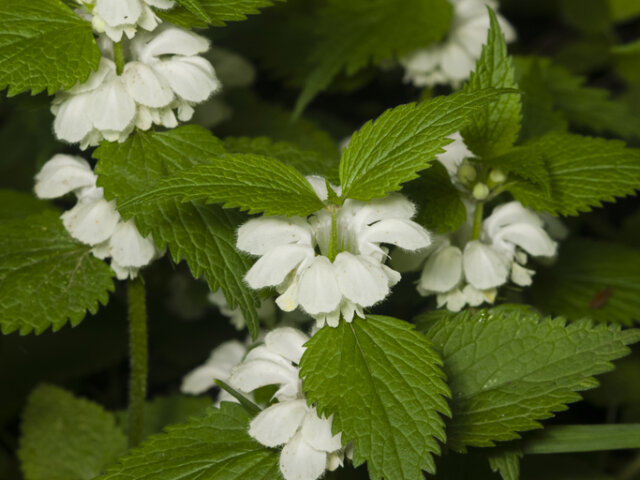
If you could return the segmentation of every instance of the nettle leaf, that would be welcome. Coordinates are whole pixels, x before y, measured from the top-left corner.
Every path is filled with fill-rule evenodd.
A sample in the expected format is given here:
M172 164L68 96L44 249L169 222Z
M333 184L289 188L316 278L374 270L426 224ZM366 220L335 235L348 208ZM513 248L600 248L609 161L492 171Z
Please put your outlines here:
M250 213L264 213L268 215L300 216L304 217L324 207L323 203L318 197L308 181L294 168L276 159L253 154L226 154L210 158L209 162L175 174L161 181L154 187L148 189L144 192L125 200L119 204L120 211L133 213L145 205L166 201L201 201L207 203L222 203L225 208L237 207Z
M521 114L521 107L520 94L505 94L494 102L488 104L472 115L472 121L461 131L466 144L473 153L479 157L483 158L501 155L509 151L517 139L520 130ZM506 42L494 12L489 8L490 21L491 25L488 35L487 43L483 47L481 56L476 65L476 70L472 72L468 83L465 88L469 93L491 87L500 88L517 88L512 60L507 53Z
M443 152L443 147L452 142L447 136L461 129L469 120L471 115L504 92L492 89L486 89L472 93L462 92L446 96L441 96L418 104L412 103L399 106L388 110L376 119L368 122L352 136L348 147L343 151L340 167L340 177L343 190L343 197L364 200L385 196L389 192L399 190L402 183L417 178L419 171L429 167L436 154Z
M97 69L100 58L100 52L93 36L91 24L77 15L72 10L59 0L3 0L0 5L0 90L9 87L8 95L13 96L30 89L32 94L36 94L46 89L50 95L61 88L69 89L77 82L84 82L93 70Z
M526 144L527 155L537 155L545 161L551 184L551 194L549 195L537 185L527 182L514 182L509 184L509 189L517 201L536 210L562 215L576 215L580 212L590 211L592 207L601 207L603 202L614 202L615 198L634 194L640 184L640 149L625 148L624 142L616 140L608 140L561 133L550 133Z
M337 328L325 327L312 337L301 360L301 376L305 378L303 387L309 402L317 403L318 411L333 415L333 432L342 432L343 444L353 440L355 445L353 460L356 466L366 461L371 479L400 480L423 480L422 470L435 473L434 454L440 454L439 441L444 443L444 422L439 414L450 414L444 397L449 395L440 366L440 360L425 337L414 331L412 325L390 317L368 316L366 320L355 318L352 323L342 322Z
M488 459L492 472L499 472L503 480L519 480L520 474L520 459L522 458L523 454L520 448L494 448L488 456Z
M429 169L423 172L419 178L408 183L403 188L403 192L419 206L418 214L414 220L430 230L440 233L445 233L457 230L467 217L466 208L463 202L459 191L452 183L446 168L438 161L434 161Z
M243 281L244 275L252 263L251 259L235 249L235 230L243 218L236 212L213 205L206 205L200 201L182 202L178 199L167 199L150 203L133 205L126 210L119 207L128 200L147 191L169 176L197 165L209 163L211 157L221 155L225 152L222 142L202 127L186 126L166 132L138 132L123 143L104 143L93 154L99 160L95 170L99 175L98 184L103 187L107 198L116 198L121 215L125 218L135 216L136 225L144 235L151 233L159 249L168 245L174 260L178 262L185 258L195 278L205 274L211 290L221 288L231 308L241 308L251 334L256 336L258 329L258 320L256 310L258 303L257 295Z
M566 404L582 399L576 392L596 387L598 383L592 376L614 369L611 361L630 353L626 345L640 341L640 330L622 330L616 325L594 325L587 319L568 324L563 318L545 318L533 311L521 308L499 308L494 310L467 311L457 314L451 313L439 321L430 324L425 333L442 357L452 396L451 404L452 418L447 427L447 446L456 451L465 451L468 446L485 447L492 446L497 442L519 438L518 432L540 428L538 421L553 416L553 412L566 410Z
M372 62L377 64L386 59L404 55L417 48L423 48L443 37L449 29L452 15L452 6L445 0L352 0L348 1L332 0L321 8L315 21L315 31L318 38L314 49L309 56L309 64L315 66L306 80L306 84L298 99L295 111L299 114L318 93L328 87L335 76L344 69L349 77Z
M95 480L141 480L151 478L155 480L174 480L178 477L182 480L244 480L248 478L259 480L273 480L282 479L278 466L279 450L266 448L259 444L248 435L248 424L251 418L240 405L223 401L220 408L210 408L204 416L191 419L188 423L166 427L166 433L151 436L138 447L125 456L119 459L118 464L108 468L106 474Z
M53 212L58 211L50 203L39 199L32 194L10 190L4 190L0 189L0 223L15 220L23 219L28 216L48 211Z
M296 145L290 142L275 142L267 137L250 138L246 137L238 138L224 138L224 147L230 152L235 153L251 153L277 159L284 163L293 167L298 171L305 175L319 175L334 181L338 179L338 158L337 154L328 158L324 155L318 152L309 150L303 150Z
M269 7L273 5L274 0L178 0L177 2L180 6L174 8L168 11L156 10L157 15L167 21L186 28L195 27L205 27L209 24L215 26L225 26L228 21L242 21L247 19L247 15L255 14L259 14L261 8Z
M59 217L59 212L49 210L42 213L19 219L3 222L0 237L0 328L4 334L18 330L21 335L34 332L38 335L50 327L56 332L69 321L74 327L82 321L88 311L95 315L100 304L107 305L110 292L114 290L112 269L104 262L91 255L91 247L80 243L70 237Z
M508 152L502 155L480 160L480 162L491 167L501 169L505 174L516 175L521 180L527 180L543 190L541 191L547 196L551 195L551 178L544 157L534 148L530 148L526 146L518 146L513 148Z
M536 305L550 313L563 315L570 319L589 317L597 321L618 323L629 325L635 320L640 320L640 250L608 242L583 239L573 239L562 245L558 260L551 268L540 269L536 275L534 285L530 292Z
M92 480L103 472L104 468L114 462L118 456L124 453L127 447L127 440L124 434L116 425L115 416L105 410L99 405L86 399L78 398L63 389L49 385L41 385L32 392L22 416L20 447L18 454L26 480Z

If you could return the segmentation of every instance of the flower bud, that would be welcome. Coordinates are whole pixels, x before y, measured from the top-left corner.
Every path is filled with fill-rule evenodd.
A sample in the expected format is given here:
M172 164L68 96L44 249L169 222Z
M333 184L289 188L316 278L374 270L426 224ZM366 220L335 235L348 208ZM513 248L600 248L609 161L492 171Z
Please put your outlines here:
M477 183L474 187L472 193L473 197L477 200L485 200L488 196L490 192L489 188L486 184L482 183Z
M489 176L489 180L488 182L490 186L494 186L502 183L505 182L506 178L507 178L505 174L501 169L495 168L490 171Z
M477 172L475 168L471 164L464 162L459 168L457 174L458 178L462 183L466 185L470 184L475 180L477 176Z

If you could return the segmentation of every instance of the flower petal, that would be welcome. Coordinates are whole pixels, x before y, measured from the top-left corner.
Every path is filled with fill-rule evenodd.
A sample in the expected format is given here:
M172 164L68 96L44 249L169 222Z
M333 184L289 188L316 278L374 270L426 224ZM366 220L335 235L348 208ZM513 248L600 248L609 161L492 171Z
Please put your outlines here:
M92 123L87 111L92 100L91 96L93 92L71 96L65 99L57 106L56 116L54 122L54 131L58 139L73 143L79 142L90 133L93 128Z
M304 308L306 312L312 315L334 311L339 306L342 295L336 277L336 270L327 257L321 256L315 257L310 266L300 272L298 287L298 302Z
M327 454L316 450L307 443L299 431L284 447L280 456L280 468L285 480L316 480L325 472Z
M532 277L535 273L535 271L524 267L515 262L513 262L511 270L511 280L516 284L520 286L530 286L532 283Z
M287 442L296 434L308 410L305 399L301 399L277 403L263 410L250 422L249 431L249 435L263 445L270 447L276 447Z
M483 230L488 235L491 240L505 226L518 223L523 223L541 227L543 226L543 222L539 215L523 206L520 202L513 201L495 207L492 212L483 222Z
M464 294L459 289L455 289L455 290L437 295L437 305L439 309L446 304L447 309L451 311L456 312L460 311L466 304L466 298Z
M158 57L165 55L180 55L191 56L206 52L209 48L209 41L204 37L190 31L174 26L165 26L160 33L153 35L138 35L132 43L133 49L137 51L140 60L148 64L154 63Z
M465 248L463 255L463 266L465 275L468 282L478 289L483 290L497 287L507 282L509 271L508 261L491 247L475 240L468 243Z
M115 208L115 201L107 202L104 198L98 200L93 199L81 200L71 209L63 213L61 217L65 227L69 232L71 236L84 243L91 245L96 245L108 239L113 233L117 224L121 219Z
M142 13L142 7L139 0L97 0L92 13L99 15L108 25L113 26L124 24L135 24Z
M341 252L335 257L334 266L339 287L345 297L355 303L363 307L371 306L385 298L389 292L389 281L380 263L370 260L367 256L354 255L348 252Z
M96 177L87 161L80 157L62 154L57 154L44 164L42 168L36 175L35 193L40 198L47 199L60 197L70 192L80 188L94 186L96 181Z
M146 265L154 258L156 251L154 244L150 236L142 237L135 225L134 221L131 219L126 222L120 222L115 228L110 240L110 252L112 257L119 265L130 267L141 267Z
M276 216L254 218L242 225L238 230L238 237L236 245L238 249L256 255L263 255L277 247L290 244L312 245L312 235L311 230L306 220L299 217L293 217L289 218Z
M463 273L462 264L462 253L458 247L452 246L448 246L437 251L430 256L424 267L419 284L422 289L435 292L447 292L455 287L461 282Z
M106 82L94 91L89 93L90 98L90 102L87 106L87 113L96 129L104 130L123 131L128 128L133 121L136 113L136 106L135 102L127 92L120 77Z
M303 345L309 340L309 336L297 329L289 327L281 327L272 331L265 336L265 344L268 349L297 364L300 360L305 349Z
M557 245L541 227L523 223L517 223L502 228L495 237L495 241L505 241L517 245L531 255L548 257L556 255Z
M411 220L399 218L392 219L384 219L366 228L364 232L360 237L358 243L362 254L367 255L377 250L373 245L378 246L378 244L383 243L395 245L403 249L414 251L428 247L431 243L430 236L426 229Z
M246 274L245 279L252 288L257 289L269 286L275 286L281 284L289 273L304 261L310 261L314 256L314 251L310 246L298 245L284 245L271 250L259 259Z
M287 366L267 360L258 360L246 360L232 370L229 382L233 387L243 392L248 393L258 388L270 385L280 385L287 388L282 392L294 399L297 392L297 386L299 383L298 370L291 365Z
M152 68L141 62L134 61L127 63L121 76L122 80L129 95L138 103L151 108L158 108L167 106L174 98L174 94L168 82L161 76L156 74Z
M214 69L208 61L201 57L185 57L175 56L170 59L162 61L153 65L154 70L166 80L176 94L187 101L198 103L204 101L221 88L221 83L217 78Z
M328 418L319 418L315 407L309 409L303 421L301 430L303 437L307 443L317 450L328 452L332 452L341 448L341 432L334 436L332 433L332 415Z

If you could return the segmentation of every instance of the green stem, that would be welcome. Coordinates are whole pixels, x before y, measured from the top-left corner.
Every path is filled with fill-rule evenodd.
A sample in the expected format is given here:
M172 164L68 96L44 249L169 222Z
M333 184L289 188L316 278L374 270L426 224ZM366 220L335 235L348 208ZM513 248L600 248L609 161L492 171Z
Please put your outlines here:
M121 75L123 72L125 64L124 51L122 42L114 43L113 49L114 51L114 60L116 67L116 71L117 75Z
M329 247L328 257L331 262L333 262L338 253L338 242L337 219L337 213L338 207L333 205L329 207L331 214L331 237Z
M523 450L525 454L540 454L585 452L624 449L640 449L640 424L603 424L601 425L568 425L547 427L542 432L533 434L523 443Z
M484 206L484 202L478 202L475 209L473 226L472 229L472 240L479 240L482 229L483 214Z
M139 444L142 438L145 402L146 398L148 353L147 340L147 319L145 297L145 286L140 274L137 279L128 281L128 305L130 340L130 371L129 408L129 446L134 447Z

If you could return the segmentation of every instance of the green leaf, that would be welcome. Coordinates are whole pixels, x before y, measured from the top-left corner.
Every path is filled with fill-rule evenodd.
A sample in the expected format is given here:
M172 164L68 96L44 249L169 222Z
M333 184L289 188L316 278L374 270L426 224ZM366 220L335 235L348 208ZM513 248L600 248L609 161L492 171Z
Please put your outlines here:
M97 69L100 58L100 52L94 39L91 24L77 15L60 0L34 0L26 2L22 0L3 0L0 6L0 91L9 86L8 95L12 96L31 89L31 94L36 94L46 89L50 95L61 88L68 89L78 82L83 83L93 70Z
M10 190L0 190L0 223L8 221L24 219L27 216L47 211L55 212L58 211L47 202L36 198L33 194L29 194Z
M593 376L613 369L611 361L628 354L629 350L626 345L640 340L640 330L622 330L616 325L592 325L587 319L569 324L562 318L545 318L534 312L517 307L451 314L429 327L426 333L441 356L452 393L452 419L447 426L447 446L456 451L465 451L467 446L488 447L498 442L519 438L518 432L540 428L538 421L553 416L553 412L565 410L567 404L581 399L577 392L595 387L598 383Z
M148 402L146 402L144 412L143 439L153 434L162 432L165 427L169 425L187 422L191 417L204 415L206 410L211 404L211 398L208 396L202 396L198 397L175 394L166 396L159 396ZM125 410L117 413L118 422L125 433L128 433L128 412Z
M622 449L640 449L640 424L607 424L605 425L560 425L547 427L543 431L530 434L523 443L523 449L526 454L540 454L574 452L592 452Z
M109 292L114 290L112 278L113 272L105 262L94 257L90 251L92 247L79 243L70 237L59 218L59 211L46 211L40 214L2 223L2 232L0 236L0 328L4 334L18 330L21 335L32 332L41 333L51 326L55 332L69 321L74 327L84 319L87 309L95 315L100 304L107 305Z
M273 0L178 0L180 6L167 11L157 10L156 13L163 19L167 21L186 28L194 27L205 27L209 24L216 26L225 26L227 21L242 21L247 19L247 15L260 13L259 9L272 6Z
M246 320L250 333L255 336L259 325L256 310L258 303L257 295L243 281L244 275L253 262L235 249L235 231L242 219L238 213L212 205L208 206L199 201L183 202L174 199L139 205L128 209L118 209L125 219L135 215L136 225L144 235L151 233L160 249L167 244L176 263L185 258L195 278L204 273L212 291L221 288L231 308L240 307ZM209 163L211 157L225 154L222 142L205 129L195 126L185 126L161 133L151 132L138 132L123 143L104 143L93 154L99 161L95 170L99 175L98 184L103 187L107 198L116 198L119 205L148 190L167 177L197 165Z
M223 154L223 156L212 157L209 162L178 173L161 181L154 187L121 202L118 207L126 216L128 212L134 213L146 205L167 201L181 202L190 201L201 201L207 203L222 203L225 208L238 207L251 213L264 213L268 215L300 216L304 217L324 207L323 203L318 197L308 181L294 168L283 163L276 159L253 154Z
M561 246L558 262L550 268L538 270L533 287L530 291L535 305L549 313L563 315L570 319L589 317L600 322L612 322L629 325L635 320L640 320L640 250L613 243L584 239L572 239Z
M472 115L472 119L462 133L465 143L476 156L483 158L501 155L509 151L517 139L520 130L521 114L521 103L519 94L508 94L502 96L494 102L485 105L483 109ZM518 88L514 78L515 74L512 59L508 56L506 42L495 14L488 6L491 25L488 35L487 43L483 46L481 57L476 64L476 69L471 75L465 90L469 92L475 92L489 87L500 88Z
M616 21L624 21L632 19L640 15L640 5L634 0L608 0L611 12L611 17Z
M328 158L319 152L308 150L303 150L296 145L290 142L273 142L269 137L262 137L254 138L243 137L239 138L224 138L224 147L230 152L235 153L251 153L277 159L284 163L293 167L304 175L319 175L329 179L334 180L338 178L338 158L337 154Z
M551 196L537 185L527 182L515 181L508 186L516 200L538 211L544 211L557 215L576 215L580 212L590 211L592 207L601 207L603 202L613 202L616 198L634 194L640 185L640 150L627 148L623 141L578 136L569 134L551 133L526 144L525 159L530 155L539 156L545 161L551 184Z
M436 154L443 152L443 147L452 142L447 136L459 130L468 122L471 115L503 92L491 89L470 93L462 92L446 96L442 96L417 104L413 103L402 105L386 111L374 121L369 121L357 132L353 134L349 146L343 151L340 167L340 177L343 190L343 197L364 200L385 196L388 192L399 190L403 183L418 177L417 172L429 167Z
M403 192L419 206L418 214L414 220L430 230L440 233L445 233L457 230L467 217L466 210L459 191L452 183L446 168L439 161L434 161L429 169L422 173L419 178L408 183L403 188Z
M488 457L489 462L492 472L499 472L503 480L518 480L520 475L520 458L523 456L522 451L518 448L500 448L492 450Z
M544 157L534 148L529 148L526 146L518 146L513 148L508 152L502 155L480 160L484 164L501 170L506 174L516 175L521 180L523 179L535 184L542 192L546 196L551 195L551 180Z
M342 322L337 328L325 327L312 337L301 360L301 376L305 378L303 385L309 403L316 402L319 413L333 414L333 431L342 433L343 444L353 440L355 444L353 460L356 467L366 460L371 480L423 480L422 469L434 474L435 463L432 455L441 453L438 441L444 442L444 423L440 415L450 413L444 397L449 395L440 366L440 360L425 337L414 331L410 324L390 317L368 316L366 320L355 318L352 323Z
M314 66L297 101L295 111L298 115L319 92L327 88L335 76L343 70L351 76L371 62L375 64L395 56L402 56L417 48L423 48L442 38L449 29L452 16L452 6L444 0L331 0L319 10L315 23L315 30L318 37L315 47L309 55L309 64Z
M63 389L49 385L41 385L32 392L22 416L20 447L18 454L26 480L92 480L98 475L121 454L126 451L127 441L121 430L116 426L115 417L96 403L76 397Z
M202 479L213 480L276 480L282 478L278 467L279 451L264 447L252 439L248 434L248 425L250 418L241 406L233 403L223 402L220 408L210 408L204 416L192 419L185 424L166 427L166 433L151 436L129 454L119 459L118 464L109 468L106 474L95 480L141 480L151 478L155 480L198 480Z

